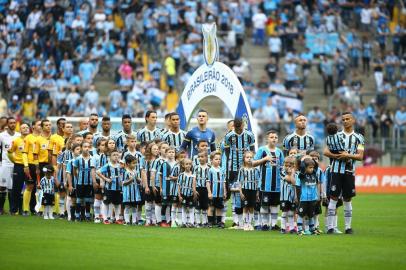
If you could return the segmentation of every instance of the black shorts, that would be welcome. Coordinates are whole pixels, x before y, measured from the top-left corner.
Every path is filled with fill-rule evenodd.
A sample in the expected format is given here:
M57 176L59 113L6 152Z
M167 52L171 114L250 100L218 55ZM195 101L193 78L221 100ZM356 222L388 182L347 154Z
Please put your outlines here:
M54 194L45 193L44 195L43 193L42 204L42 205L47 206L53 206L54 204L55 197Z
M316 201L315 209L314 214L314 215L318 215L322 214L322 212L321 201Z
M76 188L73 188L71 193L70 191L68 194L68 196L72 198L76 198L77 196Z
M355 185L355 176L351 173L340 174L338 173L332 173L331 177L330 190L330 196L336 197L340 197L341 194L344 199L346 199L351 198L356 196Z
M235 214L239 215L243 214L243 208L236 208L234 209L235 213Z
M227 178L226 180L229 185L231 185L237 181L238 179L238 172L232 171L227 171Z
M340 198L339 198L336 205L337 208L342 206L343 204L343 200ZM322 205L323 206L328 207L330 198L328 196L327 201L323 202Z
M86 198L93 198L93 186L89 185L77 185L76 190L76 198L81 198L79 199Z
M217 209L223 209L224 207L224 199L221 197L215 197L210 200L210 205Z
M26 185L35 185L36 181L37 183L36 170L36 166L32 164L29 164L29 171L31 178L25 177L25 181Z
M149 194L146 193L144 189L144 194L143 199L147 202L153 202L154 200L154 194L152 190L152 187L149 187Z
M121 191L110 190L106 190L103 198L103 202L106 204L110 204L117 205L122 203L122 196Z
M196 209L201 210L207 210L208 208L209 202L208 197L208 193L207 188L203 187L197 187L196 190L198 194L198 198L196 202Z
M154 202L157 204L161 204L162 202L162 197L160 192L160 188L156 187L158 188L156 188L157 190L154 196Z
M150 202L154 202L158 204L161 204L162 202L162 198L160 194L160 188L156 188L157 190L154 194L153 189L152 187L149 187L149 194L146 194L145 192L145 201Z
M182 199L181 204L184 206L189 207L193 207L194 205L193 196L182 196Z
M137 202L124 202L123 205L125 206L136 207L140 204Z
M61 182L57 188L59 193L63 193L67 191L66 190L63 184Z
M280 204L280 192L262 192L261 201L261 206L267 206L265 207L272 206L276 206Z
M245 207L255 207L256 201L256 197L257 191L255 190L242 189L242 192L245 198L244 199L242 202L242 206Z
M98 195L97 194L101 195L103 192L103 190L99 187L98 188L94 188L94 195ZM100 185L100 179L96 178L96 182L99 186Z
M305 202L300 202L298 208L298 215L302 217L308 216L306 217L311 218L313 217L315 213L315 209L317 201L303 201Z
M280 206L282 212L292 211L296 211L296 204L294 202L286 201L281 201Z

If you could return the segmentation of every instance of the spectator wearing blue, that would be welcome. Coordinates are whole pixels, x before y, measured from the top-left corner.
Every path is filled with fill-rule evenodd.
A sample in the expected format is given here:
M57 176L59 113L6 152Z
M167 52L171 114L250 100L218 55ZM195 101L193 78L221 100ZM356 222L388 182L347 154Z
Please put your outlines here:
M313 53L311 52L309 48L305 48L305 49L300 55L300 61L302 68L302 83L304 86L305 88L307 85L307 79L310 73L312 65L312 63L314 59Z
M401 105L399 109L396 111L394 121L395 125L395 129L397 129L400 133L400 137L401 139L405 137L406 125L406 105Z
M87 88L92 84L93 80L94 77L96 73L96 69L93 63L90 62L90 58L88 55L85 59L85 61L79 65L79 73L81 81L81 86L86 89Z
M370 41L368 39L366 35L363 39L362 44L362 57L363 73L368 75L369 77L370 67L370 63L372 55L372 45Z
M373 138L377 138L378 125L377 120L376 102L375 99L372 99L366 110L367 110L368 119L368 123L371 127L372 131L372 134Z
M389 29L386 24L382 23L379 23L377 29L377 41L379 45L381 53L382 54L384 54L386 49L387 36L390 34Z
M333 78L333 64L332 60L327 57L329 56L324 55L321 60L320 67L321 73L323 80L324 92L325 96L330 95L328 94L332 95L334 93ZM330 88L330 93L328 93L328 88Z
M399 65L399 59L397 55L395 55L393 51L389 51L385 58L385 67L386 77L389 81L389 82L393 83L395 79L395 71L396 67Z
M403 105L406 104L406 74L402 74L401 78L396 84L396 96L399 104Z

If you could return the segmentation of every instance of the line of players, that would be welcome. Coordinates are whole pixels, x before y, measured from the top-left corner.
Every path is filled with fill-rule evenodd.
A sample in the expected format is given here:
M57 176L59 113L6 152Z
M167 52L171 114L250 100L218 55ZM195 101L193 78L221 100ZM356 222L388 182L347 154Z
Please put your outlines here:
M318 167L319 153L313 150L314 138L306 132L306 119L302 114L295 118L296 130L282 141L286 155L277 147L278 135L274 130L267 133L268 142L254 153L255 138L253 134L245 129L241 118L228 123L229 131L216 151L214 132L206 127L208 116L206 111L198 111L198 126L187 133L179 129L179 115L172 113L165 117L166 128L162 130L156 127L156 112L148 111L145 116L146 126L137 132L131 131L131 118L126 115L122 117L123 130L113 135L109 118L102 118L102 131L97 133L98 115L90 115L87 127L74 135L72 125L62 118L57 121L57 134L50 135L51 123L46 120L34 122L31 135L27 123L20 126L21 136L14 132L15 120L10 117L7 121L8 129L0 135L2 146L6 145L3 133L9 133L8 142L14 136L11 147L6 147L11 164L2 162L2 183L7 181L14 172L10 197L11 213L21 212L25 215L34 211L36 199L34 193L37 184L41 191L39 200L44 206L44 219L53 218L53 192L59 209L55 209L63 217L66 212L68 220L90 220L93 207L94 222L134 224L189 227L198 226L216 226L224 228L227 200L232 199L233 227L253 231L253 222L257 229L306 234L318 234L318 216L321 212L321 200L328 206L327 232L338 232L336 221L336 208L339 197L344 197L344 206L355 194L355 188L345 175L353 175L353 166L348 155L359 155L363 142L362 136L351 131L347 137L341 132L330 132L324 153L331 158L331 167L324 172ZM351 224L352 213L346 207L345 212L346 233L352 233ZM344 130L346 115L348 119L348 127L352 126L350 112L343 115ZM280 229L277 224L279 205L282 211ZM0 207L4 204L5 188L1 189ZM140 218L143 206L145 209L145 221ZM22 204L20 195L25 181ZM344 167L344 176L336 177ZM327 203L327 193L331 197Z

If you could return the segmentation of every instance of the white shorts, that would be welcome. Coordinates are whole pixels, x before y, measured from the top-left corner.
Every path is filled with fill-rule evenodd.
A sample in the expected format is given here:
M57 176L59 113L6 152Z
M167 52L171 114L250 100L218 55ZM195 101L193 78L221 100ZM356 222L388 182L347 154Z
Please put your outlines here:
M0 166L0 187L5 187L8 189L12 189L13 168L13 167L6 166L2 166L1 168Z

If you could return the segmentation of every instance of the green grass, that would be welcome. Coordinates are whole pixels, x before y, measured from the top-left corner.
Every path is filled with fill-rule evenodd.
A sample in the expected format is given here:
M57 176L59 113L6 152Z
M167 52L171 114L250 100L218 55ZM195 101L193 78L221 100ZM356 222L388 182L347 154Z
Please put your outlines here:
M406 195L359 195L354 201L353 226L355 235L330 235L310 236L282 235L276 232L252 232L212 229L185 229L128 227L116 225L99 225L88 223L70 223L60 220L45 220L35 217L22 217L0 216L0 269L121 269L240 269L268 269L272 267L290 269L406 269L406 240L404 227L406 223L405 206ZM342 209L340 209L339 227L343 227Z

